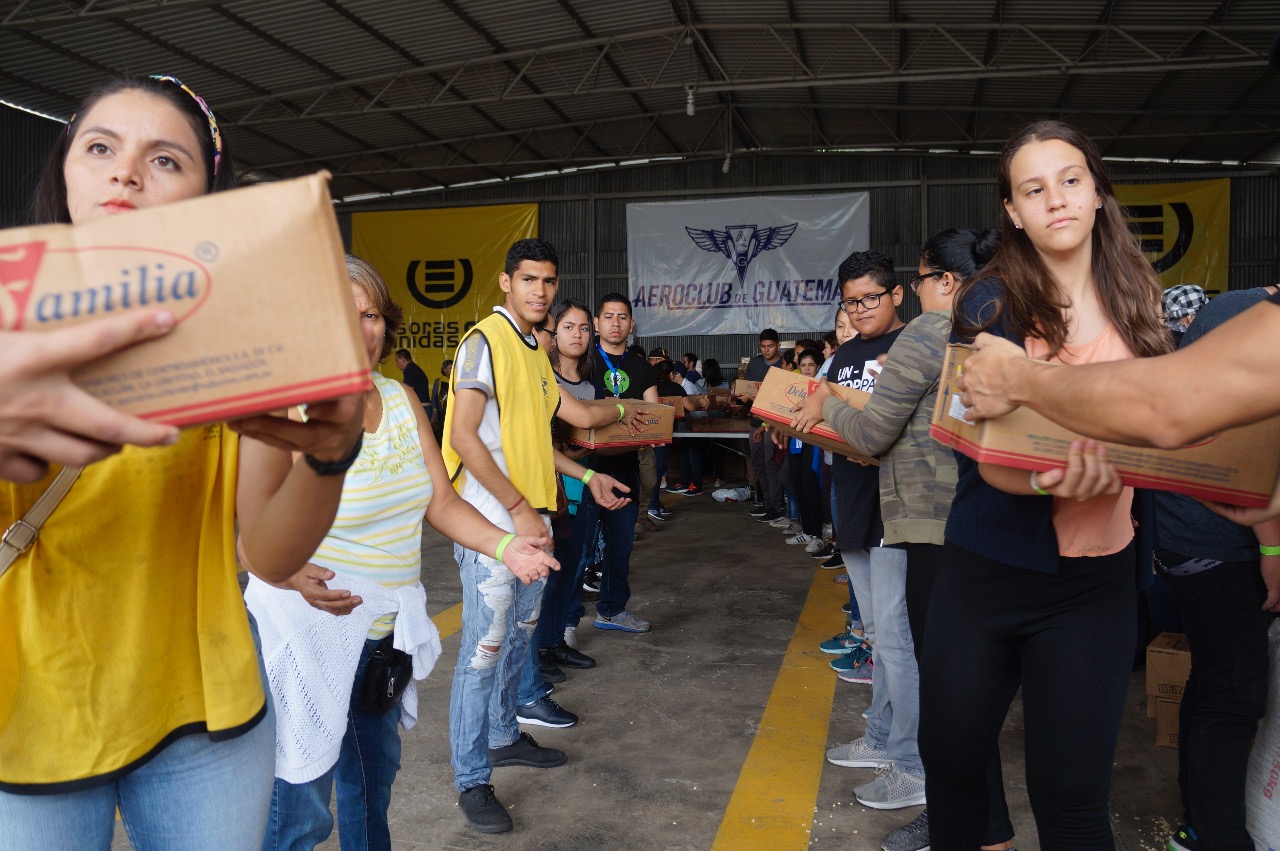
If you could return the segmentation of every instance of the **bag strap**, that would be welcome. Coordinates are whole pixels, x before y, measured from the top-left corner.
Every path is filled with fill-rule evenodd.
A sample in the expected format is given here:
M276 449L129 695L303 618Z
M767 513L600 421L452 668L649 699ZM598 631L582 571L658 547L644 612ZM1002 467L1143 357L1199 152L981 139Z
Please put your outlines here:
M23 517L12 524L0 538L0 577L2 577L14 561L34 543L42 526L60 503L72 486L84 468L76 466L63 468Z

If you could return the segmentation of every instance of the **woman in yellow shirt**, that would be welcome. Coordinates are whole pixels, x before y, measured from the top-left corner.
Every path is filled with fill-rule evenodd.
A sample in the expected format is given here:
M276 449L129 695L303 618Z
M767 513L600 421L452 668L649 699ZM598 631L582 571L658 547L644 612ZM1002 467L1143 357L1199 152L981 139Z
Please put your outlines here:
M108 849L118 808L135 848L230 849L260 845L272 788L274 726L249 621L236 580L235 525L238 520L244 551L260 572L280 582L292 576L313 553L334 519L346 469L360 450L362 395L311 406L306 425L266 416L182 431L119 434L119 440L165 441L168 445L124 450L86 467L30 546L0 579L0 662L10 667L0 679L0 849ZM235 187L233 164L211 109L173 77L111 80L88 95L55 144L40 180L35 206L37 223L82 222ZM0 458L8 478L29 481L41 472L40 458L59 460L56 429ZM0 529L23 517L51 481L47 475L29 484L0 483ZM175 321L166 311L152 310L130 327L161 333ZM66 400L66 373L54 369L35 392ZM29 332L13 332L6 342L30 354ZM84 440L88 461L117 448Z

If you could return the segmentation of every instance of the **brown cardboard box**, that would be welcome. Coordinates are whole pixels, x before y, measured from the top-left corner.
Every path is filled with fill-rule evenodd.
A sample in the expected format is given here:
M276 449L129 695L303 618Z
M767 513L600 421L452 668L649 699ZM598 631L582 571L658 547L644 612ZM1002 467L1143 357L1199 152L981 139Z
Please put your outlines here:
M355 312L340 238L327 187L327 172L304 178L262 185L97 219L80 225L49 225L0 231L0 330L45 331L146 307L166 306L179 321L172 333L104 358L76 372L74 381L104 402L136 416L181 426L204 424L365 390L371 386L370 367Z
M753 398L758 395L762 382L754 381L750 381L743 379L738 379L733 384L732 391L733 395Z
M689 431L695 433L751 433L754 429L750 420L742 417L691 417L686 421Z
M1161 699L1156 699L1155 714L1156 727L1155 744L1159 747L1178 748L1180 739L1180 701Z
M1149 719L1155 719L1155 714L1157 698L1153 696L1148 695L1146 699L1146 717Z
M659 397L659 403L672 407L674 420L679 420L684 419L685 415L684 400L688 397L674 396L668 397Z
M1268 505L1280 465L1280 417L1219 433L1196 444L1171 451L1106 443L1108 458L1116 467L1126 485L1178 492L1197 498L1250 506ZM967 422L956 385L960 366L969 353L968 347L949 345L930 432L934 438L976 460L1041 472L1063 465L1071 442L1082 438L1026 407L1019 408L1007 415L978 423Z
M1146 668L1146 694L1157 699L1180 701L1190 672L1191 662L1188 642L1185 635L1165 632L1157 636L1147 647Z
M840 455L878 466L878 459L854 452L827 423L821 422L805 435L790 428L789 423L793 417L792 408L806 398L819 382L796 373L774 367L769 370L752 405L751 413L765 421L784 434ZM845 387L829 382L830 389L853 407L860 409L865 405L871 394Z
M726 388L709 388L707 393L708 403L708 407L712 409L725 411L730 409L732 401L732 392Z
M602 406L616 409L616 405L620 403L629 410L642 407L645 413L645 424L637 431L631 431L616 423L595 429L570 428L568 438L569 442L582 447L593 449L604 447L640 447L671 442L674 422L674 410L669 406L635 400L607 398L599 400L589 400L581 403L588 406Z

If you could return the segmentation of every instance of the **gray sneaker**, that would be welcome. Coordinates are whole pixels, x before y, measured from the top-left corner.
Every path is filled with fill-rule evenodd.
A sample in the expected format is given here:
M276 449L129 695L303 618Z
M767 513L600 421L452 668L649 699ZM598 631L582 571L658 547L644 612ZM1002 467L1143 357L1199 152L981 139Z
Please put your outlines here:
M875 809L897 809L924 804L926 800L925 791L925 779L908 773L892 764L886 768L878 769L876 778L869 783L854 789L854 794L857 801L865 806Z
M930 845L927 810L922 812L913 820L907 824L892 831L886 835L881 844L882 851L929 851Z
M611 617L606 617L601 614L597 613L593 624L597 629L606 630L615 630L633 633L646 633L650 631L651 627L650 623L633 615L626 609Z
M867 742L865 736L854 740L849 743L833 747L827 750L825 759L833 764L846 767L863 768L876 768L887 767L892 764L886 749L874 747Z

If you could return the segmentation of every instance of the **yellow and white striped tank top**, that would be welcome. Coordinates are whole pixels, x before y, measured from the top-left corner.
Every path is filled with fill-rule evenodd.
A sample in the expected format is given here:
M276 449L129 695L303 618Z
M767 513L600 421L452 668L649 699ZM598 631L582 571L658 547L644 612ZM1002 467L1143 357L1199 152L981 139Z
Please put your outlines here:
M357 460L347 473L335 522L310 561L338 573L372 581L390 589L418 583L421 571L421 535L425 511L432 494L432 483L424 461L415 415L401 383L373 372L373 381L382 398L383 416L376 432L364 434L363 446ZM395 615L389 613L373 623L368 637L376 640L392 633Z

